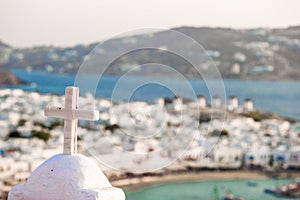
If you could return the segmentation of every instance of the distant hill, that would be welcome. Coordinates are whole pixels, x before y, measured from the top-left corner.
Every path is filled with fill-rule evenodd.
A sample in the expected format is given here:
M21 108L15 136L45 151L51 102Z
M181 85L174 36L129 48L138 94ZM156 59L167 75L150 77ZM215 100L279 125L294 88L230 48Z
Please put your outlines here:
M239 29L219 28L197 27L179 27L173 29L191 37L202 45L213 59L217 65L221 73L224 78L250 79L287 80L300 80L300 26L281 29ZM98 44L94 43L89 45L80 45L64 48L49 46L44 46L22 49L14 48L6 44L0 42L0 68L25 68L29 70L42 69L50 72L69 73L76 73L85 56ZM142 50L137 52L132 52L114 62L106 72L109 74L119 74L124 72L130 65L139 65L152 62L157 63L161 63L172 67L186 76L191 77L195 77L195 70L185 61L176 59L173 54L165 54L159 51ZM164 32L152 33L150 37L143 35L130 36L113 40L106 44L106 52L100 52L108 55L118 55L118 46L130 46L132 42L137 41L142 44L150 44L158 40L162 44L169 39L168 32ZM104 61L100 60L93 64L94 68L89 73L93 73L98 66L103 66ZM182 48L188 49L190 48L180 41L173 41ZM151 68L148 73L159 74L159 71L151 71ZM155 41L152 40L155 36ZM163 47L168 49L168 46ZM193 53L191 48L191 54Z

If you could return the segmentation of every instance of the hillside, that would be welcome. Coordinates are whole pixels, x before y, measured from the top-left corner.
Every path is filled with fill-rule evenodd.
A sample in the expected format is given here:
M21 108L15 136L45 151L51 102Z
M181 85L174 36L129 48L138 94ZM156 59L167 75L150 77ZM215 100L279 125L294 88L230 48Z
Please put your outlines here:
M14 75L7 70L5 69L0 69L0 86L3 85L17 85L22 83L23 82Z
M300 26L283 29L250 29L238 30L225 28L189 27L181 27L173 29L191 37L202 45L215 62L224 78L250 79L287 80L300 80ZM66 73L76 73L85 56L97 45L96 43L88 45L79 45L65 48L49 46L44 46L22 49L15 48L0 42L0 68L25 68L29 70L39 69L46 70L50 72ZM172 67L186 76L195 77L195 71L191 65L185 61L177 58L173 55L159 51L142 50L135 52L131 52L116 60L105 73L112 74L119 74L124 73L129 66L147 63L161 63ZM168 41L170 37L169 33L165 32L159 32L157 33L152 33L150 37L146 35L129 36L112 40L106 44L105 52L100 52L108 58L119 55L118 46L128 47L137 41L141 44L147 45L159 41L163 45L164 41ZM93 68L89 73L94 73L98 67L104 65L105 60L98 60L93 64ZM191 56L200 56L198 55L193 55L193 49L180 41L173 41L180 47L187 49L191 49ZM159 74L159 71L150 69L148 73ZM204 66L204 68L209 70L209 66ZM163 47L168 50L168 45Z

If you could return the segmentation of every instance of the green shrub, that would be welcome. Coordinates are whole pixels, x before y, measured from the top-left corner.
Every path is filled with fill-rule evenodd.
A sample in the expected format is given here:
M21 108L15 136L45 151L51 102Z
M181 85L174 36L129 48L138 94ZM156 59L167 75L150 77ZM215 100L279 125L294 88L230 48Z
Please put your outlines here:
M10 138L22 138L23 137L20 132L19 132L15 130L14 130L10 132L8 136Z
M218 136L223 137L225 137L223 136L228 137L229 136L229 132L226 130L215 130L211 132L210 135L214 137L220 137Z
M105 126L105 130L108 130L112 132L113 133L116 129L120 129L121 128L118 124L114 124L112 125L107 125Z
M32 136L32 137L36 137L37 138L45 141L46 143L50 138L51 137L50 133L43 131L37 131L34 130L31 132Z
M199 120L200 125L202 123L203 123L211 121L211 115L209 114L201 114Z
M254 121L261 121L267 117L263 115L263 114L258 111L252 111L250 112L242 114L244 115L244 116L252 118Z

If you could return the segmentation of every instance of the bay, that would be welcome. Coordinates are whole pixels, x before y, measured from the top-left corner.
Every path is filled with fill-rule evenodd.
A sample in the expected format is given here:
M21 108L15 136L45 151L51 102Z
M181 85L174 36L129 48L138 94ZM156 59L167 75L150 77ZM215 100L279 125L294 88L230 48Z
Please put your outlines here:
M249 180L209 180L205 181L185 182L170 183L157 185L150 187L144 189L136 192L129 192L125 195L127 200L181 200L218 200L223 199L228 191L236 197L239 197L245 200L272 200L276 199L285 200L294 199L292 198L288 198L276 197L272 195L264 193L264 189L271 188L286 184L295 181L291 179L262 179L260 180L255 180L257 186L253 187L249 187L247 183Z

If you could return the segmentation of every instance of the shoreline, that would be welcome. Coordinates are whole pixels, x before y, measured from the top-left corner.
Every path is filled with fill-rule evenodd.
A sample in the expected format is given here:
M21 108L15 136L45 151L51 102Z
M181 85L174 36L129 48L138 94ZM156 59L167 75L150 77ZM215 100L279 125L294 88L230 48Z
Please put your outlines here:
M171 174L156 176L149 176L130 178L120 180L110 181L113 186L122 188L126 192L136 192L144 189L150 187L157 185L170 183L187 182L205 181L218 180L247 180L268 179L273 177L269 175L271 174L255 171L212 171L210 172L206 171L201 172L190 172L179 174ZM300 171L293 171L291 172L281 172L276 178L300 178Z

